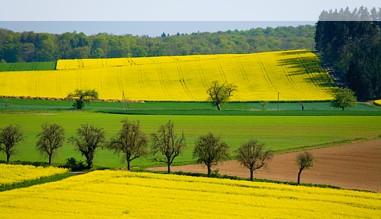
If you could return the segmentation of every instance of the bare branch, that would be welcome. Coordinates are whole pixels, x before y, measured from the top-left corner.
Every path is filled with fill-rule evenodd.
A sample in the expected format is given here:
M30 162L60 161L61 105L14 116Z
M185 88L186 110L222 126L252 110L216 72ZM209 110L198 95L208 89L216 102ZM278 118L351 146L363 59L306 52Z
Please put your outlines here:
M180 138L175 134L174 129L174 123L170 121L166 124L161 126L157 132L151 135L152 142L153 142L151 150L153 155L159 157L155 157L155 161L162 162L166 163L168 168L168 173L170 173L170 167L173 162L175 158L179 156L186 145L184 134L183 132ZM164 155L165 159L159 158Z
M250 178L252 181L254 177L253 175L255 170L264 167L266 164L266 162L272 159L273 153L271 150L264 150L264 144L260 143L254 139L250 139L247 143L243 144L240 148L237 149L237 158L238 160L241 164L242 165L250 170Z

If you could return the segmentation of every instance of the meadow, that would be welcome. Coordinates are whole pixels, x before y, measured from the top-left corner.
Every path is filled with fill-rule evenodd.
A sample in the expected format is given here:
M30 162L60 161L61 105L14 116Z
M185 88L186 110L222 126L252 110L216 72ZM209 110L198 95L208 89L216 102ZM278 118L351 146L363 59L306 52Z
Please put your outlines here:
M381 194L345 190L287 185L270 183L241 181L173 175L104 170L72 177L56 182L16 190L0 192L0 218L7 218L125 218L246 218L251 217L260 218L264 217L269 218L378 218L381 213Z
M127 104L120 102L100 102L99 101L89 103L85 105L85 110L97 112L122 114L137 115L241 115L248 116L255 115L259 116L270 115L277 116L284 115L288 116L295 115L301 116L314 115L338 116L347 115L376 115L381 116L381 111L379 106L365 103L358 103L355 107L347 109L344 111L338 108L333 107L330 102L319 102L315 101L305 102L269 102L263 107L260 102L233 102L222 104L222 111L217 111L215 106L207 102L154 102L150 101L146 102L129 102L127 111L125 108ZM30 112L53 111L68 111L73 110L73 101L67 100L56 100L30 99L8 98L0 98L0 112L22 112L26 111ZM303 104L305 110L301 112L301 104Z
M56 66L56 62L26 62L22 63L0 63L0 72L15 71L38 71L55 70Z
M192 156L194 143L198 136L211 132L222 137L230 146L232 151L250 138L254 138L265 143L267 147L277 152L283 152L293 150L298 150L309 147L320 147L334 143L344 142L356 139L367 139L379 137L381 128L381 116L375 116L222 116L216 115L212 116L200 115L139 115L109 114L85 111L81 112L69 111L47 111L43 112L26 112L0 113L0 127L4 127L9 124L20 125L26 137L24 141L17 146L17 154L10 160L47 161L45 157L39 154L35 147L37 134L41 131L41 125L46 122L59 124L63 126L67 138L74 135L77 128L84 123L92 124L104 128L108 139L116 134L121 127L120 121L126 118L133 121L140 121L143 130L147 135L156 132L160 125L170 120L174 122L176 130L180 134L183 129L186 138L188 147L180 157L175 160L175 165L194 163ZM126 162L121 162L122 158L107 150L98 150L94 160L95 166L114 167L124 167ZM64 163L68 157L84 160L71 144L67 143L58 151L58 156L53 159L53 163ZM133 161L132 166L146 167L160 165L149 158Z
M0 95L8 96L63 98L76 89L93 89L97 90L101 99L110 100L122 100L124 95L125 99L135 101L207 101L206 90L210 87L213 81L235 83L238 88L231 98L232 101L257 101L262 100L275 101L279 99L283 101L311 101L332 100L332 89L335 85L328 73L320 67L318 58L314 53L304 50L287 51L247 54L202 55L161 57L135 58L97 59L58 60L56 70L50 71L20 71L4 72L0 74Z

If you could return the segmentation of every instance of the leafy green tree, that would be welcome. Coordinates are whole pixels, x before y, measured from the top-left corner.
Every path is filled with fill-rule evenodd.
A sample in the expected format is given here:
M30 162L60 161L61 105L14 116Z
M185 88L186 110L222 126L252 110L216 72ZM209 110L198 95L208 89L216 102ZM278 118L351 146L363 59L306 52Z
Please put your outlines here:
M216 106L218 110L221 110L221 107L222 103L227 102L232 95L232 93L236 91L238 89L237 88L234 84L230 84L226 83L221 84L217 81L213 81L212 85L207 91L207 93L209 97L209 102L210 100L212 104Z
M313 166L315 160L313 156L310 152L302 152L297 155L296 161L299 167L298 176L298 182L296 183L300 184L300 178L301 174L304 169L308 169Z
M117 153L123 153L124 156L127 162L127 166L128 170L132 169L130 163L137 158L147 155L148 153L147 147L148 143L148 139L146 135L142 131L140 127L140 122L131 122L126 119L121 122L123 123L122 128L118 133L116 138L111 140L108 146L109 149L113 150Z
M101 128L94 127L93 125L86 124L82 124L80 128L78 128L76 132L78 136L74 137L71 137L68 141L75 145L76 149L81 152L82 155L85 156L88 168L91 169L93 165L93 161L96 149L100 147L102 147L105 142L105 133L103 129Z
M168 172L168 173L172 172L170 168L175 158L179 156L182 152L186 145L184 134L183 132L180 136L176 135L174 128L174 123L170 121L164 125L161 125L157 133L151 134L152 142L152 146L151 150L153 155L159 157L154 157L155 161L160 162L166 163Z
M229 158L229 146L224 142L222 142L220 137L219 136L215 136L211 133L208 133L208 134L204 136L200 136L197 141L193 152L193 157L196 158L198 163L203 163L207 166L208 176L210 176L212 166L217 165L218 162L225 160Z
M23 141L23 135L21 131L21 127L20 126L8 125L8 126L2 129L1 128L0 137L0 151L3 151L6 155L6 162L8 163L10 159L11 156L15 154L15 147L18 142Z
M52 158L56 152L56 150L63 146L64 140L65 138L64 131L63 127L57 124L43 124L42 127L42 132L37 135L38 139L38 140L36 144L37 149L42 153L40 154L47 154L48 158L48 162L51 166Z
M242 165L250 170L250 180L253 181L254 177L254 171L261 168L265 166L267 161L271 160L273 156L273 152L270 150L265 150L264 148L264 144L260 143L256 140L250 139L249 141L245 143L240 147L236 150L237 155L237 159L241 164Z
M35 60L41 62L49 61L54 60L58 53L58 47L56 43L53 35L46 33L43 33L36 35L35 44L35 53L36 57Z
M74 101L76 102L72 105L77 109L83 109L84 107L85 102L90 102L91 100L95 100L99 99L98 94L98 93L95 89L91 90L80 90L78 89L71 93L67 96L67 98L76 100Z
M341 108L343 111L345 108L357 106L356 105L356 102L357 100L355 95L353 91L348 88L338 88L336 92L335 91L334 99L332 102L332 106L339 108Z

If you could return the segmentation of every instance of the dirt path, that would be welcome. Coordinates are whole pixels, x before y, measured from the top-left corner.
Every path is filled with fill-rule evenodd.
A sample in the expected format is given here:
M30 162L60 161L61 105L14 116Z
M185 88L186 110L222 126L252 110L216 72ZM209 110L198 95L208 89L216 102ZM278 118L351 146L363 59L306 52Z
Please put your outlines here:
M368 190L372 191L381 192L381 138L373 141L349 144L335 147L308 150L315 156L316 160L314 167L308 170L304 170L301 177L301 181L307 183L335 185L343 188ZM267 179L286 181L296 181L298 168L295 162L295 158L298 152L293 152L289 153L275 155L273 159L268 165L267 169L262 169L255 171L255 177ZM220 174L233 175L243 177L248 177L249 173L247 169L242 167L237 161L229 161L221 163L217 167ZM172 167L172 171L195 172L201 172L206 173L207 171L204 165L189 165ZM166 168L153 168L150 170L166 170Z

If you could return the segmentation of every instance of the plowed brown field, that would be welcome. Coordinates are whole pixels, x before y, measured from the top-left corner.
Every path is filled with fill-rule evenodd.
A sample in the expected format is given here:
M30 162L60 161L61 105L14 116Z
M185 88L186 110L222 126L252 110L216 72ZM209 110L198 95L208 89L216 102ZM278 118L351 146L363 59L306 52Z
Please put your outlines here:
M315 165L310 169L304 170L301 177L302 183L326 184L351 189L357 189L381 192L381 139L365 142L353 143L335 147L308 150L315 156L316 160ZM268 179L286 181L296 181L298 168L295 159L299 152L290 152L292 153L279 154L275 155L268 165L266 169L258 169L254 174L256 178ZM213 169L219 169L219 173L222 174L244 177L248 177L249 173L248 169L244 168L236 161L227 161L220 164ZM207 171L204 165L197 164L195 165L189 165L172 167L172 171L195 172L201 172L206 173ZM163 171L167 168L153 168L150 170L159 170Z

